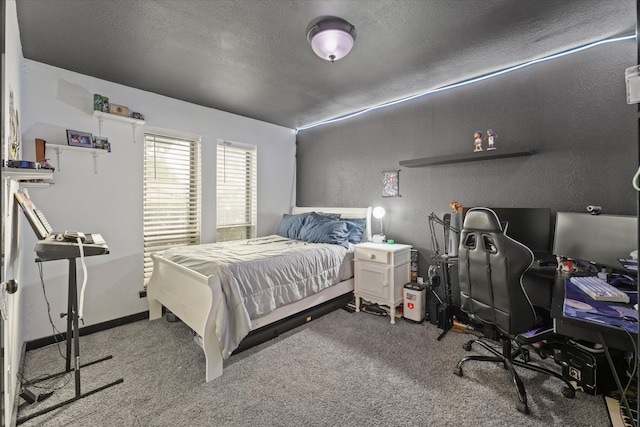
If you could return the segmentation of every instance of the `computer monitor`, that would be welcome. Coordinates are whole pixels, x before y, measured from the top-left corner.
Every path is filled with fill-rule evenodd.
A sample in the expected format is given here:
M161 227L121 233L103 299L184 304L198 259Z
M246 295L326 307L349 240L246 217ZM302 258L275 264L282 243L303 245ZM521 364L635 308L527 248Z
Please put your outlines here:
M495 212L503 226L506 235L528 247L537 256L550 255L551 245L551 212L549 208L494 208L488 207ZM463 211L466 215L467 208Z
M619 270L624 270L618 259L629 259L631 252L637 248L637 219L633 216L611 215L595 215L584 213L558 212L556 218L555 234L553 249L553 254L576 260L586 261L599 266Z

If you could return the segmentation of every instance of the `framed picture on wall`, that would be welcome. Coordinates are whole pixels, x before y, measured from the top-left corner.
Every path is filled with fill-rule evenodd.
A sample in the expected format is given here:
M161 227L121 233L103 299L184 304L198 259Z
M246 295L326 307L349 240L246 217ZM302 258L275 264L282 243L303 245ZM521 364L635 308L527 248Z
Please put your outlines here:
M93 148L93 138L91 133L84 132L71 130L66 130L67 135L68 145L82 147Z
M383 188L382 197L393 197L400 196L399 191L399 174L400 170L388 170L382 172L383 176Z

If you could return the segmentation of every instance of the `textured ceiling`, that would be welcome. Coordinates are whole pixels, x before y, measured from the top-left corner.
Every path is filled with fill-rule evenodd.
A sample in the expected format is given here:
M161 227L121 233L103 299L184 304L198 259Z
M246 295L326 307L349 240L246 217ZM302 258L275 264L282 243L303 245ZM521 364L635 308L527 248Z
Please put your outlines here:
M636 0L214 0L17 0L18 19L24 57L33 60L109 81L291 128L295 128L466 79L605 38L633 34L635 30ZM352 23L359 33L354 48L348 56L333 64L315 56L306 40L306 30L316 18L329 15L338 16Z

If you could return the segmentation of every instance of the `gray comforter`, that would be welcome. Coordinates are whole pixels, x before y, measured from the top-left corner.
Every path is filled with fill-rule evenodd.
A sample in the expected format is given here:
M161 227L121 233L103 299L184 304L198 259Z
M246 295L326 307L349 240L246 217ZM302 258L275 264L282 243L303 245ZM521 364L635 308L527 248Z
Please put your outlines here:
M309 243L274 235L252 239L173 248L163 252L163 257L207 276L215 275L219 278L225 299L224 308L228 313L218 313L216 320L216 333L221 346L223 357L227 358L251 329L251 320L268 314L280 307L319 292L352 276L353 245L348 249L339 245Z

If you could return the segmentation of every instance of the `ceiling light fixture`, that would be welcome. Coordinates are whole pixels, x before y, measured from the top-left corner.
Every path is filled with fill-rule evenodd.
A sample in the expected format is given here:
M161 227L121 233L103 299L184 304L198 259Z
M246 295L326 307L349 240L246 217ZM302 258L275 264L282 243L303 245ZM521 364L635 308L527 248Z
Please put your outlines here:
M307 34L307 39L316 55L325 60L333 62L346 56L351 50L354 44L356 37L356 30L354 26L345 20L337 17L328 17L321 20L311 27Z

